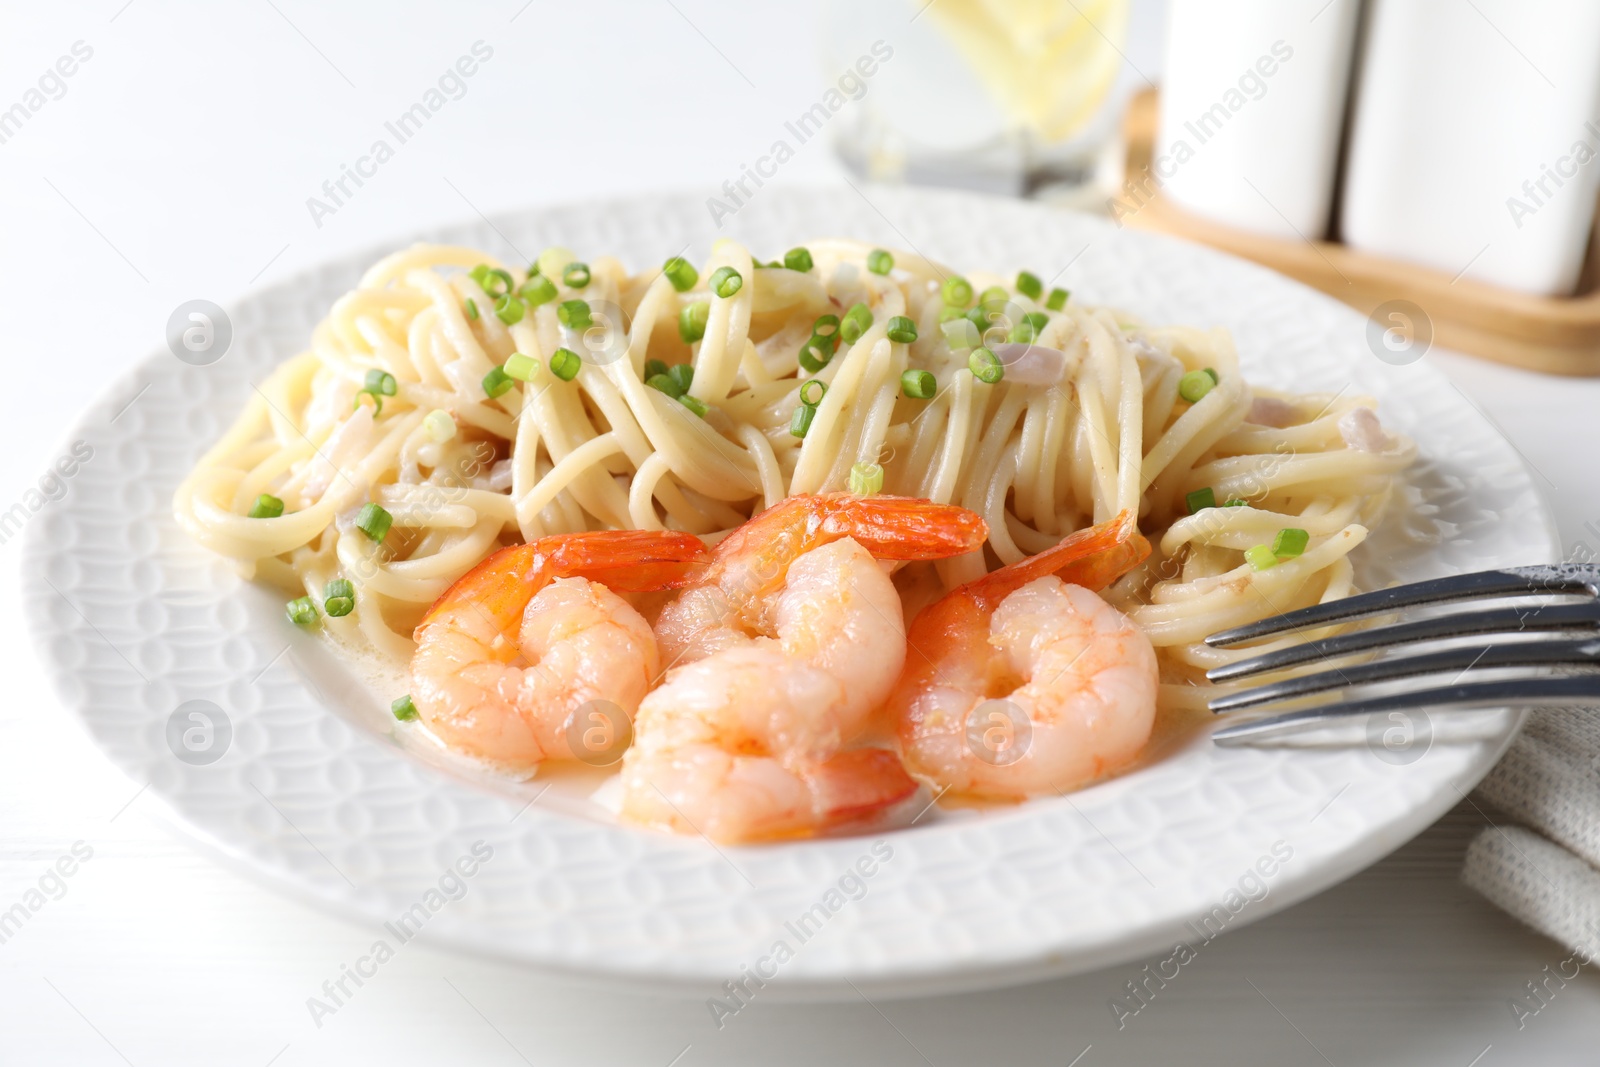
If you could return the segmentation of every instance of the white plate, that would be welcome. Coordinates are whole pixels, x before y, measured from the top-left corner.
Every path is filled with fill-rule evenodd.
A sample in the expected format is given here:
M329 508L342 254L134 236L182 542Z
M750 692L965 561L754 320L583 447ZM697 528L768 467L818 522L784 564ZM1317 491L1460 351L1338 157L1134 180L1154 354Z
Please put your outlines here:
M182 533L169 514L172 489L272 367L304 346L316 321L385 248L298 277L232 306L233 346L218 363L192 367L163 350L147 357L90 410L73 433L95 449L65 498L31 523L23 570L40 656L61 694L116 765L144 783L182 829L244 869L319 903L391 923L410 911L424 938L561 972L708 993L752 967L779 976L756 994L763 999L947 992L1066 974L1147 955L1166 958L1180 939L1198 953L1207 934L1256 919L1355 873L1416 834L1468 792L1512 738L1517 720L1510 712L1476 716L1474 736L1450 741L1436 715L1434 743L1395 763L1382 745L1221 750L1200 736L1150 767L1072 795L963 818L943 817L879 836L727 849L608 824L527 788L471 781L406 753L391 738L386 699L351 682L327 653L284 620L280 598L240 582ZM764 255L822 235L850 235L917 250L963 268L1065 270L1076 300L1124 306L1151 321L1230 327L1253 380L1300 390L1353 390L1378 397L1384 423L1415 436L1422 452L1405 501L1357 555L1362 585L1554 559L1558 550L1545 509L1516 453L1427 361L1396 368L1373 356L1362 316L1285 278L1209 250L1023 204L961 195L872 189L819 192L763 191L723 226ZM645 266L688 247L702 256L718 233L700 197L654 196L519 215L424 235L521 258L553 242ZM214 709L209 764L180 761L176 740L194 707ZM439 894L440 875L481 840L493 856ZM780 965L770 956L780 940L794 953Z

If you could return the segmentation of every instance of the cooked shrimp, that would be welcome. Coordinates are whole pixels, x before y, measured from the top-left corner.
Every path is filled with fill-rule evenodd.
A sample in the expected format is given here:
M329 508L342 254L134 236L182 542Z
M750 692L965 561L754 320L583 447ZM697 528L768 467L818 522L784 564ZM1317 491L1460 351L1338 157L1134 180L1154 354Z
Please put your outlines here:
M908 797L917 788L892 751L845 747L858 740L900 673L905 658L905 635L898 595L876 558L935 559L975 550L988 535L982 519L965 509L913 499L837 496L792 497L746 523L719 545L709 568L663 611L655 629L664 656L678 664L640 704L633 747L623 760L624 818L729 842L814 833L883 809Z
M1145 558L1151 550L1126 513L1108 523L1076 533L1052 548L957 589L916 616L907 639L913 651L888 703L909 769L958 794L1010 800L1083 786L1129 763L1148 740L1153 726L1158 679L1155 652L1144 633L1092 591L1106 586Z
M497 551L456 582L431 608L415 632L417 644L411 663L412 698L422 720L449 747L509 767L526 769L548 759L574 759L567 726L578 709L594 701L610 702L631 718L660 668L657 646L647 621L615 592L662 588L685 573L685 564L704 555L702 542L688 534L633 531L604 531L548 537Z

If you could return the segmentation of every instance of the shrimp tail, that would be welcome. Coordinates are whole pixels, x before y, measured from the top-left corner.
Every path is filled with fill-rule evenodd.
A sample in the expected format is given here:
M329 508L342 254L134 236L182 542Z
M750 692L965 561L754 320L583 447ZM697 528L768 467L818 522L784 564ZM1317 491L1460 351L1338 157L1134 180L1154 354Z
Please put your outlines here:
M1107 587L1146 559L1152 550L1149 542L1139 533L1131 511L1124 511L1111 520L1073 533L1051 548L989 574L965 587L968 593L990 611L1013 592L1039 578L1054 574L1066 583L1098 591Z
M497 550L456 581L434 602L418 627L418 631L443 612L471 602L498 618L522 611L532 597L555 577L587 577L620 591L659 590L681 579L705 553L705 545L692 535L678 532L630 531L595 531L547 537Z
M608 530L561 536L551 551L553 563L563 575L585 577L602 583L615 590L633 592L658 590L683 581L707 555L705 545L692 534L669 531Z
M979 549L988 537L987 523L976 513L962 507L915 498L888 496L861 497L841 495L826 498L828 506L821 528L824 533L852 537L876 558L891 560L927 560L947 558Z
M841 752L811 770L807 776L816 808L825 825L830 826L873 815L906 799L918 789L916 781L910 777L896 754L888 750L869 747Z

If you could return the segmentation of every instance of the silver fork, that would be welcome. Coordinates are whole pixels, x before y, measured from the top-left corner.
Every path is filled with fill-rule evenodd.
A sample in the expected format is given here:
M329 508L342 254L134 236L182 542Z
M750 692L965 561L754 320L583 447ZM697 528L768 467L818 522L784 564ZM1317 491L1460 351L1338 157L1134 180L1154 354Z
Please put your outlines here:
M1499 606L1439 615L1314 640L1215 667L1206 674L1211 681L1235 680L1318 661L1335 661L1350 654L1483 635L1492 639L1482 643L1343 665L1215 697L1208 706L1217 713L1253 708L1333 690L1452 673L1457 676L1446 684L1331 702L1226 727L1212 735L1216 744L1239 744L1351 717L1438 708L1481 709L1520 706L1566 707L1600 705L1600 605L1600 567L1581 564L1555 564L1471 573L1409 584L1316 605L1210 635L1205 643L1218 647L1423 606L1478 599L1577 596L1582 601ZM1488 681L1461 681L1470 671L1520 671ZM1543 668L1579 668L1577 672L1552 677ZM1546 640L1506 640L1532 633L1553 635Z

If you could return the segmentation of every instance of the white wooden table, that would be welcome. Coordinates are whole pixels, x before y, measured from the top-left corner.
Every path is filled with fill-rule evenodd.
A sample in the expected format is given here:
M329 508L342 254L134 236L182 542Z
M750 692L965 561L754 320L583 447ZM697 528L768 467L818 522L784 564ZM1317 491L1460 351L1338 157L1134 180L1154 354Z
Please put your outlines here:
M190 851L64 715L32 661L16 599L16 539L0 545L6 689L0 704L0 911L21 898L76 841L94 850L51 900L0 945L0 1064L40 1064L609 1063L1021 1063L1546 1064L1591 1058L1600 1023L1600 984L1585 973L1520 1028L1507 1002L1567 955L1458 886L1459 854L1484 817L1466 806L1371 870L1302 905L1219 939L1120 1031L1108 1003L1139 967L963 998L801 1007L754 1005L719 1032L703 1005L547 980L506 966L410 944L336 1016L315 1027L305 1001L371 943L373 932L269 892ZM298 0L175 9L156 0L106 0L0 13L0 110L12 106L79 41L93 51L0 146L0 337L5 337L0 512L18 502L63 449L66 421L132 357L157 347L169 311L196 296L218 301L348 250L391 242L426 225L537 203L668 186L719 184L764 150L776 118L804 110L819 92L809 7L691 0L479 6L447 14L373 2L335 12ZM1536 466L1568 540L1600 548L1599 382L1558 382L1437 353L1430 355ZM318 227L305 202L364 152L383 122L416 98L479 39L494 49L465 91ZM827 181L838 170L819 139L785 165L778 182ZM582 107L541 106L540 86L582 85Z

